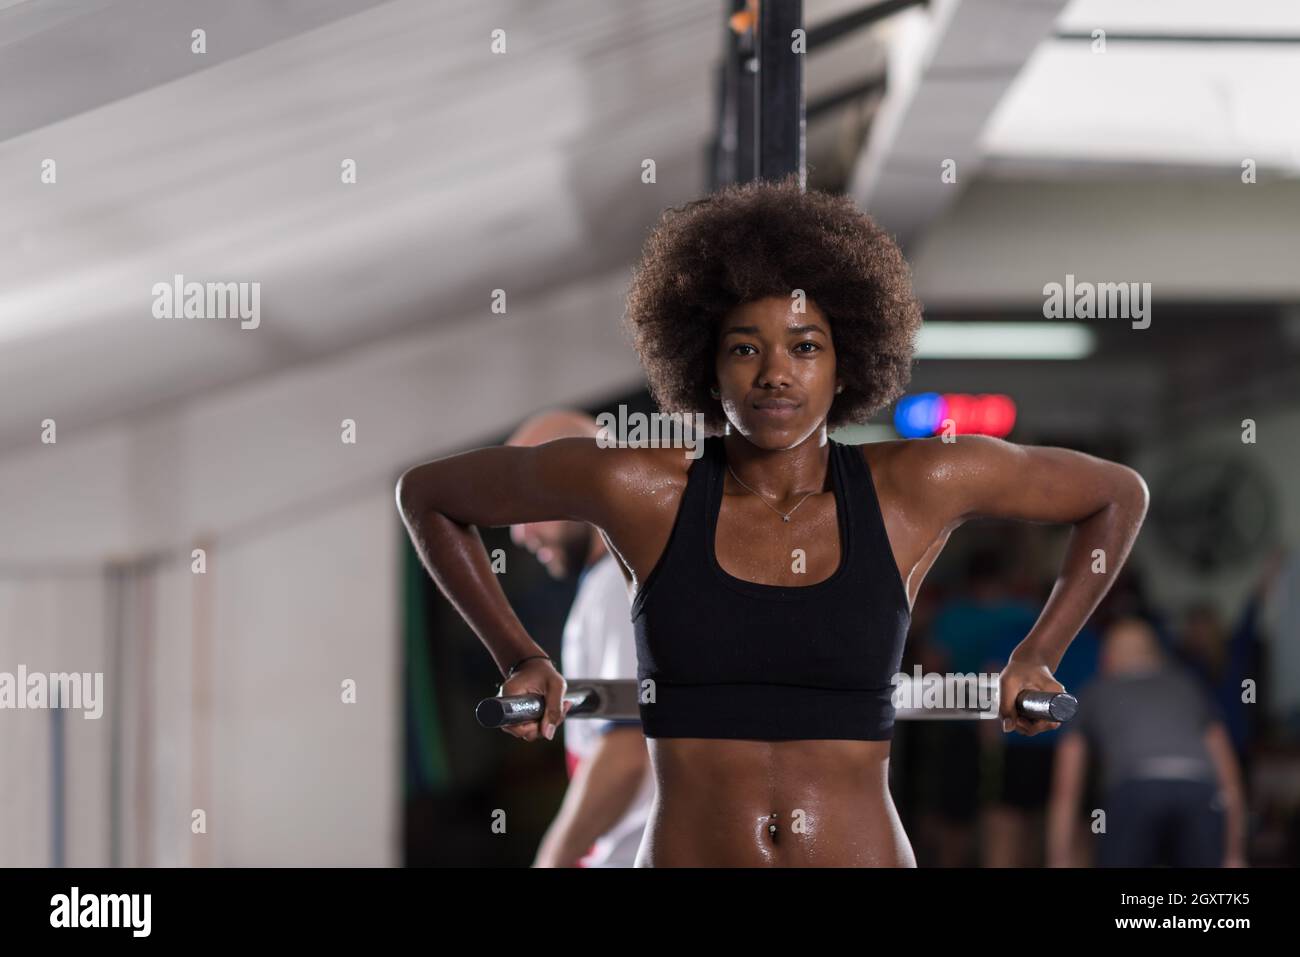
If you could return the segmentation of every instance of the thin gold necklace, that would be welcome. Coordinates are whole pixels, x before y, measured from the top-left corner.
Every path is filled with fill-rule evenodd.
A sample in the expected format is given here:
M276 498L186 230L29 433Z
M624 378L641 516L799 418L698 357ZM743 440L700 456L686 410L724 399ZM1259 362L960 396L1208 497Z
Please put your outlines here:
M813 490L805 494L795 506L788 513L783 513L773 505L760 493L743 482L736 474L729 464L727 466L728 471L736 482L756 496L766 505L782 517L783 522L789 523L791 514L809 497L818 490Z

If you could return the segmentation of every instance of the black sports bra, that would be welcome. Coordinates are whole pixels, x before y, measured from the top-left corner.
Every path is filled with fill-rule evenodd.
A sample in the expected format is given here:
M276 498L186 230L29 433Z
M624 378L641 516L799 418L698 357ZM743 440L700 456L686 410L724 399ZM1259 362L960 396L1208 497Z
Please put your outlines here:
M722 437L704 441L704 454L692 464L672 533L662 556L637 593L632 606L641 694L640 712L645 736L771 740L830 739L886 740L892 737L894 713L891 697L911 617L909 603L892 554L871 475L859 448L830 441L830 462L841 545L840 566L829 578L810 586L792 587L755 583L734 577L720 567L714 548L726 466Z

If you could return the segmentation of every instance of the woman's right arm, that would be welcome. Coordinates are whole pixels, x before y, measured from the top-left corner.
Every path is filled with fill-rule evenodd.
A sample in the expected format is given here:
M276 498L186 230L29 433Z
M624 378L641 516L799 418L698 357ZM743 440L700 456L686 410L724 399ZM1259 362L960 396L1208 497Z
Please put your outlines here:
M398 481L396 495L399 511L422 563L438 586L487 648L502 674L523 657L544 654L515 615L497 579L476 526L494 527L540 521L568 519L602 526L606 518L612 477L621 449L601 449L594 439L568 438L532 447L491 447L454 455L411 468ZM549 738L562 719L563 679L547 660L534 659L519 669L506 690L509 694L542 693L548 703L542 722L506 727L510 734L533 741L540 730Z

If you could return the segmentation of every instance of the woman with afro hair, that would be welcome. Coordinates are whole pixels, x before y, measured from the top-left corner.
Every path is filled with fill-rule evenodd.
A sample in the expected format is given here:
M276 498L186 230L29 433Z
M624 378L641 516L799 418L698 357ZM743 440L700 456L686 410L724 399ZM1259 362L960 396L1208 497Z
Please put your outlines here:
M658 788L636 863L642 866L914 866L915 858L890 796L887 774L894 715L891 695L917 590L954 529L974 518L1074 525L1060 574L1037 622L1008 660L1000 678L1002 728L1031 736L1059 725L1018 715L1012 704L1021 690L1062 691L1051 674L1123 564L1147 509L1143 478L1127 467L1061 448L1021 446L981 435L841 445L827 431L867 419L904 392L922 317L904 259L893 241L846 197L800 189L793 178L734 186L665 213L647 241L627 299L626 323L661 411L704 416L704 449L613 447L594 439L561 439L530 448L484 448L412 468L398 483L399 508L426 567L493 656L505 677L502 694L542 694L548 703L540 721L504 728L524 741L552 735L564 716L565 680L513 615L474 527L569 519L597 527L627 578L637 643L640 713Z

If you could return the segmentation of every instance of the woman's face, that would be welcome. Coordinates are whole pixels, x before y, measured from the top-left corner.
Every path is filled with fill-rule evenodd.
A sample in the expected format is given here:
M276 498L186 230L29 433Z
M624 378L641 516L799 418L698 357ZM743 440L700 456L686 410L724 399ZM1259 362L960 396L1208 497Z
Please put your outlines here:
M810 299L802 312L795 312L793 298L771 297L739 305L724 318L720 329L715 368L722 409L734 430L765 450L796 447L825 422L836 392L836 360L829 321Z

